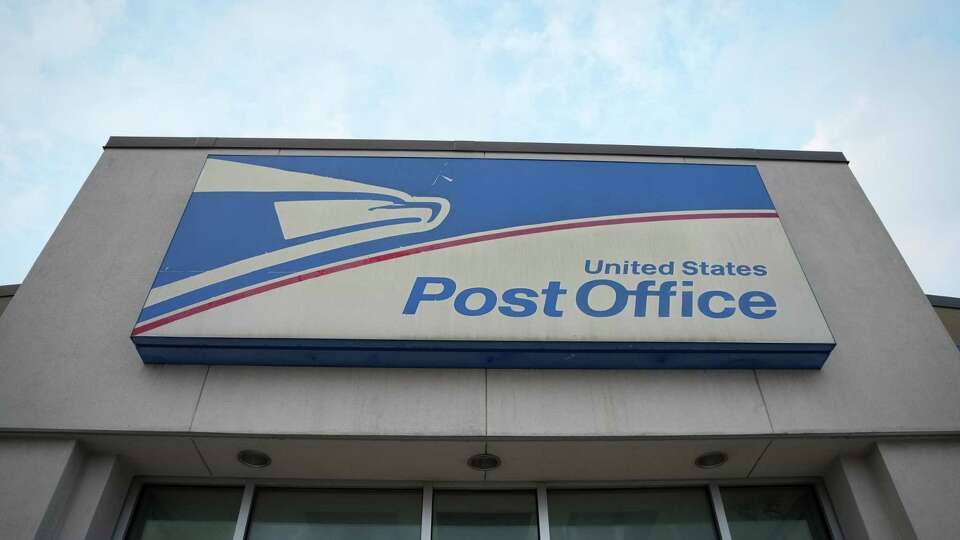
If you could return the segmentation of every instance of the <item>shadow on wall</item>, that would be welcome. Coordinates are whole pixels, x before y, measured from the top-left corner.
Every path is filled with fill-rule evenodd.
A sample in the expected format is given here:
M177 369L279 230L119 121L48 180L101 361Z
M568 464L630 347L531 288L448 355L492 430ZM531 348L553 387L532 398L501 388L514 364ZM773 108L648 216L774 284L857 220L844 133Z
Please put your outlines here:
M15 293L19 287L19 285L2 285L0 288L0 313L1 315L13 297Z
M960 298L931 295L927 295L935 311L943 323L954 342L960 347Z

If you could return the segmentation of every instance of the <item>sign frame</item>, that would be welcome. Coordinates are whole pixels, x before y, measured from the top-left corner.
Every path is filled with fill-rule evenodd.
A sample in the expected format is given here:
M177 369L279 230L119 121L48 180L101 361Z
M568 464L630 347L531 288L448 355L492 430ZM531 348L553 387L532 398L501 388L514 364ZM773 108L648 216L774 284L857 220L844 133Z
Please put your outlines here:
M150 335L137 330L143 327L135 325L131 339L145 364L253 365L355 367L465 368L598 369L820 369L836 345L825 318L817 304L817 310L830 338L819 342L657 341L605 341L446 339L345 339L319 338L191 336ZM594 161L584 155L582 160L547 160L542 161L648 164L642 160ZM399 154L388 158L457 159L511 159L495 158L429 158ZM785 240L802 274L802 267L784 230ZM715 167L752 167L763 182L755 165L728 165L710 164ZM804 275L804 279L815 303L816 297ZM350 155L337 156L298 156L303 157L361 157ZM672 163L678 166L697 166L690 163ZM225 157L212 154L206 160ZM177 233L170 241L172 247ZM430 197L411 197L426 200Z

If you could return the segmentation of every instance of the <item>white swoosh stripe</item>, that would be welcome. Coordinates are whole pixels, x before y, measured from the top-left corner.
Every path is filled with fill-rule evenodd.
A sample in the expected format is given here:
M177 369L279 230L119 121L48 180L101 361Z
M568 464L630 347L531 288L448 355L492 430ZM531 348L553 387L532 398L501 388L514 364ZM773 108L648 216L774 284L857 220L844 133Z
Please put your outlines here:
M151 290L145 305L147 307L191 291L257 270L317 253L379 238L384 229L398 230L407 227L424 225L415 223L413 224L402 224L350 233L306 243L244 260L177 281ZM723 213L738 212L757 212L757 210L748 210L724 209L642 213L626 215L606 216L608 218L623 218L645 216ZM488 235L492 233L526 229L540 224L534 224L479 232L455 237L433 240L422 245L445 241ZM604 215L596 217L549 222L553 224L575 223L604 219ZM243 289L258 286L274 280L267 280L246 287L224 293L224 295L233 294ZM299 272L278 275L276 279L286 278L299 273L307 273L317 269L311 268ZM417 243L386 251L384 253L416 247ZM376 253L369 253L356 258L370 257ZM341 264L349 259L329 264ZM156 317L169 316L169 312Z

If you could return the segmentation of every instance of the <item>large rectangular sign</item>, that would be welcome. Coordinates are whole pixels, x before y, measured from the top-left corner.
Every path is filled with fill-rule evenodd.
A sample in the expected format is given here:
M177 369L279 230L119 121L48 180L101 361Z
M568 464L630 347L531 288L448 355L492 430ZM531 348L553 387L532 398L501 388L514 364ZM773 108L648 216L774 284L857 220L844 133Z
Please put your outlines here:
M133 330L133 339L145 362L366 366L509 367L819 368L835 344L755 166L564 160L398 157L222 155L208 157Z

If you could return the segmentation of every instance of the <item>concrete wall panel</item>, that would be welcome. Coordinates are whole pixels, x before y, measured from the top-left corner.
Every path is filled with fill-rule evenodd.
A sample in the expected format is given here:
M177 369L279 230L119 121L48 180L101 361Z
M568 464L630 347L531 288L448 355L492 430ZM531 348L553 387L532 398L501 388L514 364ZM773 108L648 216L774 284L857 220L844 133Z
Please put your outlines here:
M270 434L332 434L425 436L434 435L478 436L484 433L484 374L481 370L394 369L360 368L295 368L212 366L205 385L193 427L194 432Z
M626 370L488 370L488 433L492 436L615 436L705 434L766 434L771 431L762 400L752 371L725 371L691 370L674 371Z
M846 164L763 162L758 165L787 233L838 344L821 371L761 370L758 374L775 432L858 432L960 430L960 355Z
M89 429L188 430L205 370L202 366L144 366L129 339L129 334L202 165L205 153L201 151L106 151L101 158L0 320L0 373L0 429Z

